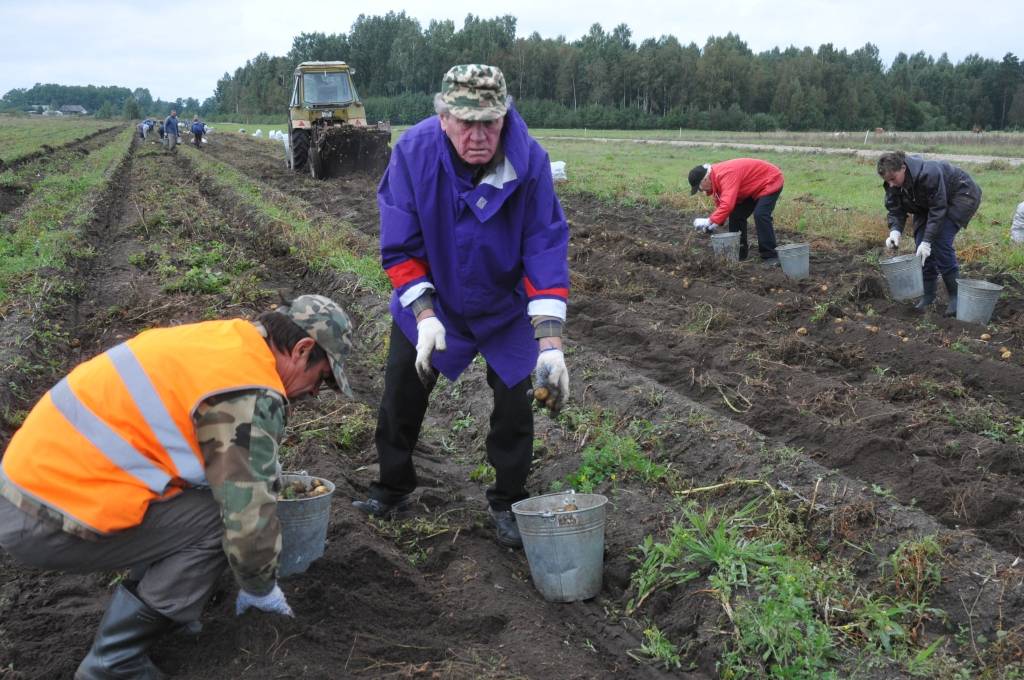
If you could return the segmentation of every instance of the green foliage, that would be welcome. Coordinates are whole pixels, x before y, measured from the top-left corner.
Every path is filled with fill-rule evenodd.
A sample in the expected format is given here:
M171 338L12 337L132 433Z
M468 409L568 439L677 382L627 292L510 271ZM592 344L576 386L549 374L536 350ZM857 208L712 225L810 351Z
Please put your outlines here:
M673 670L681 667L681 660L676 645L669 641L655 625L644 629L644 641L639 651L653 661L659 663L667 670Z
M246 117L273 114L283 116L290 92L292 70L299 61L310 58L345 60L356 67L357 88L367 101L367 116L409 125L433 113L429 103L445 71L457 61L491 63L502 68L518 109L530 125L555 128L751 130L761 136L780 127L792 130L870 130L882 126L901 130L1003 128L1024 125L1024 76L1014 56L1010 62L972 56L955 65L920 53L910 57L900 53L888 69L872 44L849 52L826 45L753 52L738 35L710 36L705 45L685 44L670 36L633 43L628 25L609 31L594 23L586 35L568 42L560 35L516 40L516 20L512 15L483 19L470 14L459 28L453 21L433 22L426 28L403 11L380 15L360 15L347 34L308 33L296 37L287 56L257 55L219 80L212 98L203 104L219 113ZM846 145L864 145L864 141L851 135Z
M72 258L88 254L82 250L81 231L94 216L95 195L103 190L116 167L128 152L131 130L126 129L108 144L73 163L65 172L52 174L39 181L32 194L15 218L14 214L0 216L0 304L22 286L31 286L34 277L45 268L63 269Z
M480 463L471 471L469 477L472 481L483 484L493 484L496 478L496 472L494 468L487 463Z
M643 481L648 482L667 479L669 472L668 468L653 461L642 449L636 438L617 432L615 419L611 414L598 415L592 422L591 442L581 453L581 464L577 471L566 478L565 484L579 491L590 493L600 484L606 481L615 481L628 476L634 476ZM631 423L628 427L647 429ZM648 444L654 443L652 439L647 439ZM569 412L564 417L573 417Z

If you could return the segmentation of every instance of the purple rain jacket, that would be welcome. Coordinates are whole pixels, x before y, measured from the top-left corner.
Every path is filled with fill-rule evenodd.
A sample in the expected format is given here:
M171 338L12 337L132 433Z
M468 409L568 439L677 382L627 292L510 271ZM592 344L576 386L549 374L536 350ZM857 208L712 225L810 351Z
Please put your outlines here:
M453 382L479 352L507 386L512 387L529 376L536 364L538 349L530 319L533 315L565 319L569 284L567 255L569 228L554 190L548 154L528 133L525 122L510 105L502 129L500 150L505 158L474 187L472 180L474 169L457 160L436 115L407 130L396 145L378 189L382 264L394 288L390 307L392 315L406 337L415 345L418 329L410 304L425 292L434 289L434 310L446 330L447 350L432 353L432 365Z

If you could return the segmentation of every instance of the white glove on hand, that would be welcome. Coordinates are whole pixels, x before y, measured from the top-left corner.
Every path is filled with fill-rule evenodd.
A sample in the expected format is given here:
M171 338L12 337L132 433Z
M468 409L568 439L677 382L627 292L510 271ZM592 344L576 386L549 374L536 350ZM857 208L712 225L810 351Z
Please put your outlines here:
M262 596L253 595L243 590L239 591L236 601L236 615L240 615L252 607L265 612L274 613L294 617L294 613L288 604L282 590L276 584L271 592Z
M433 351L444 351L446 347L446 332L444 326L437 318L432 316L423 319L417 323L417 335L415 368L423 384L430 384L434 377L433 369L430 362Z
M706 232L708 227L712 224L709 218L696 218L693 222L693 226L696 231L702 232Z
M547 387L553 392L554 403L548 406L551 411L559 411L569 397L569 378L563 352L558 349L547 349L540 352L534 372L534 387Z
M901 234L898 230L891 230L889 236L885 242L886 247L893 249L897 249L899 246Z
M922 266L924 265L926 259L930 256L931 252L931 247L929 242L922 241L918 247L916 252L916 256L920 258Z

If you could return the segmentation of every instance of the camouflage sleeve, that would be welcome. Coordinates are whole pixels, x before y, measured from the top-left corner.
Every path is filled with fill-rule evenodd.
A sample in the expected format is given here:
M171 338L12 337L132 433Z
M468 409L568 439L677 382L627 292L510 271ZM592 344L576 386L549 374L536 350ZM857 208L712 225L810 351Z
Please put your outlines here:
M252 594L261 595L270 592L275 582L281 543L280 528L276 513L276 489L279 483L278 447L283 436L286 422L285 404L280 396L267 390L254 389L234 392L208 399L201 404L195 415L197 438L206 462L206 475L213 494L221 507L224 526L223 546L230 566L240 586Z

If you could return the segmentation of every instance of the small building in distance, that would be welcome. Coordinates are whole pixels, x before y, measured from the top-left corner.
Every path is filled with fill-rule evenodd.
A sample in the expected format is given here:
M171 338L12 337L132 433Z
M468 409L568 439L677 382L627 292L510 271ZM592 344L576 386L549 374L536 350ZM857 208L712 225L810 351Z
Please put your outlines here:
M87 112L85 108L79 105L64 105L60 107L60 112L64 115L87 115Z

